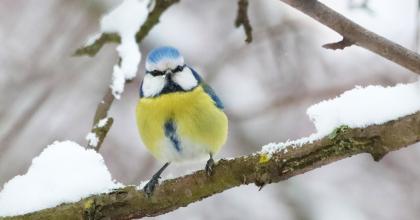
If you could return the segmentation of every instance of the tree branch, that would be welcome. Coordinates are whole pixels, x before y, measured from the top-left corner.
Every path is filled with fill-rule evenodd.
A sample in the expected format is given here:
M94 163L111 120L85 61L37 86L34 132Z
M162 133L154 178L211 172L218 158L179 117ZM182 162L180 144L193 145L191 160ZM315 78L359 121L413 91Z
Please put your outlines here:
M235 27L239 28L237 27L243 26L246 36L245 42L250 43L252 42L252 27L250 24L249 18L248 15L248 7L249 3L248 0L238 0L238 7L237 16L235 20Z
M330 49L334 50L339 49L343 50L346 47L348 47L354 44L353 42L348 39L344 37L342 37L344 38L340 41L332 43L325 44L321 47L328 49Z
M155 6L149 14L147 19L140 29L136 34L136 39L137 43L141 42L144 38L149 32L159 21L160 16L172 5L180 1L181 0L156 0ZM74 54L76 56L80 56L84 55L93 56L101 49L104 44L109 43L120 43L120 36L115 33L103 33L95 42L90 45L85 46L76 50Z
M64 204L57 207L21 216L0 219L5 220L45 219L100 219L104 218L111 219L129 219L160 215L208 197L234 187L253 183L260 187L266 184L278 182L309 171L324 165L361 153L370 153L376 161L380 160L385 154L402 148L420 141L420 112L380 125L375 125L364 128L351 129L345 126L338 128L329 136L315 142L305 144L299 147L289 146L284 150L274 153L271 157L261 153L257 153L229 160L220 160L215 167L213 176L208 177L204 169L185 176L165 181L159 185L151 198L146 198L142 191L133 186L126 187L109 193L91 196L76 203Z
M304 13L332 29L343 36L345 38L357 45L373 52L406 68L420 75L420 55L397 44L385 38L366 29L355 23L323 4L316 0L279 0L291 6Z
M95 114L92 127L91 132L95 134L98 139L98 142L96 146L91 145L91 143L88 143L88 147L95 149L98 152L113 123L113 118L109 117L105 126L99 127L98 124L101 119L105 119L112 104L114 100L114 97L110 88L109 87L102 100L98 105ZM136 39L137 43L140 43L155 25L159 23L159 19L163 12L164 12L172 5L180 1L181 0L156 0L155 6L149 14L147 19L136 34ZM118 43L120 42L120 38L118 34L112 33L103 33L95 42L90 45L81 48L75 51L75 55L78 56L84 55L93 56L101 49L104 44L113 42ZM127 81L128 84L131 81Z

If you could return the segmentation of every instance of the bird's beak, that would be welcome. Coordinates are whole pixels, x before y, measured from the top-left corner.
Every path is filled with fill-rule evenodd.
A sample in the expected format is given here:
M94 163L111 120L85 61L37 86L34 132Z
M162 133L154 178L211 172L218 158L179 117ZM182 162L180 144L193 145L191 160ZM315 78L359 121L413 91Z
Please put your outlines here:
M170 70L166 70L165 73L164 77L169 79L169 81L172 77L172 71Z

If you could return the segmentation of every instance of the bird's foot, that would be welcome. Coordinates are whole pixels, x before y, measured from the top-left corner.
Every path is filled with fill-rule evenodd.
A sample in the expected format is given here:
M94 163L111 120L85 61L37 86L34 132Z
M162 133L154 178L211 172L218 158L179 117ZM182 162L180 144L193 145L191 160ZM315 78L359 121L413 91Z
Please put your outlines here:
M169 166L170 162L167 162L154 174L148 183L144 186L143 190L146 196L147 197L151 197L154 191L156 186L159 182L159 180L160 176L165 169Z
M205 170L208 176L211 176L213 174L213 170L215 165L215 163L212 157L207 161L205 168Z
M158 185L160 176L153 176L150 180L143 188L144 194L145 192L146 197L151 197L155 189L156 185Z

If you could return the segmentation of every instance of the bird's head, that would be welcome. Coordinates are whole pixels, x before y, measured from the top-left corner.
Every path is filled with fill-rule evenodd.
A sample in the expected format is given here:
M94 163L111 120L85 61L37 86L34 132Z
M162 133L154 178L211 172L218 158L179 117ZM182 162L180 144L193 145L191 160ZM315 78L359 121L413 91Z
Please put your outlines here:
M155 97L164 94L175 92L180 92L192 90L193 88L197 87L200 81L200 77L192 69L185 65L183 57L178 50L172 47L165 46L156 48L149 52L146 59L146 73L140 88L140 95L146 97Z

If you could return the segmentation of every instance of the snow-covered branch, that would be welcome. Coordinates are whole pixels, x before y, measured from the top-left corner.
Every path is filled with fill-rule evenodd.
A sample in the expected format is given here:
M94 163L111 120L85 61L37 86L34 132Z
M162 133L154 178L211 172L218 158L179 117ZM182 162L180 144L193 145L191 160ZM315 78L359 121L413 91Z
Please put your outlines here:
M108 117L108 112L115 98L115 88L109 88L98 105L96 109L91 132L87 135L88 146L98 151L113 123L113 118ZM178 0L156 0L153 9L149 14L146 20L135 35L135 42L140 43L149 32L159 21L160 16L172 5L180 1ZM85 55L94 56L104 44L112 42L117 43L121 43L121 37L116 33L102 33L90 44L77 50L74 55ZM99 126L100 121L106 119L105 124L101 126ZM123 77L122 87L127 82Z
M339 127L328 136L314 142L304 144L299 147L289 146L268 156L264 153L258 152L251 155L239 157L232 159L221 159L215 167L213 176L208 177L203 169L189 175L165 181L158 186L152 198L147 198L142 191L133 186L126 187L109 193L92 196L75 203L66 204L53 208L25 215L0 219L103 219L126 219L139 218L147 216L155 216L166 213L234 187L249 184L255 184L259 187L272 183L278 182L314 169L327 164L362 153L370 153L374 159L378 160L388 153L403 148L420 140L420 112L378 125L372 125L365 128L356 128L352 129L345 126Z
M346 41L369 50L410 70L420 75L420 55L397 44L375 33L368 30L348 19L342 15L318 1L316 0L279 0L293 7L309 16L332 29L344 37Z
M144 38L155 25L159 23L160 16L171 6L181 0L156 0L153 10L149 14L146 20L140 29L136 34L135 38L137 43L141 42ZM90 56L95 56L98 51L107 43L121 43L121 37L116 33L103 33L95 39L92 43L80 48L75 51L74 55L79 56L87 55Z

